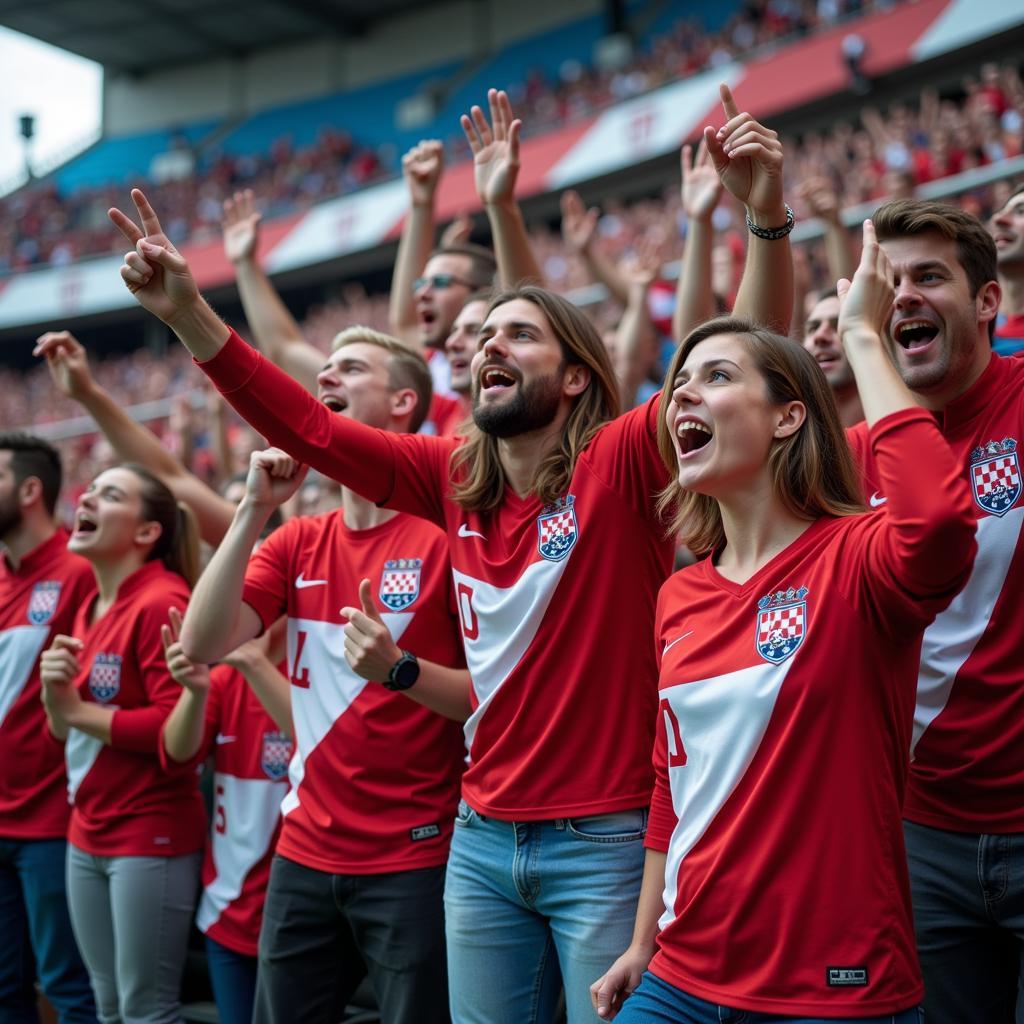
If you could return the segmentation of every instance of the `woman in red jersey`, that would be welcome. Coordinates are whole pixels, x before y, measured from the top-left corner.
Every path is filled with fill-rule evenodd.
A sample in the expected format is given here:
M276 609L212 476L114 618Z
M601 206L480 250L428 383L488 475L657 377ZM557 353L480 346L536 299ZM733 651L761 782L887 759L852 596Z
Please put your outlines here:
M177 504L165 486L142 467L128 464L101 472L80 499L68 548L93 564L98 593L79 609L71 636L58 635L41 660L43 696L51 731L66 742L65 753L72 811L68 839L67 887L73 927L89 973L101 1022L180 1019L179 989L199 875L206 820L192 769L166 775L158 757L161 728L180 692L165 664L161 633L170 605L185 606L197 568L197 535L190 511Z
M966 580L975 550L971 496L932 416L914 403L880 341L893 299L893 272L867 221L863 257L852 284L843 281L840 332L860 390L885 493L883 508L865 514L850 456L826 380L814 360L795 343L735 318L711 321L691 332L674 359L662 394L659 446L676 479L663 492L690 547L710 556L670 578L659 593L655 641L660 662L656 776L643 885L631 947L591 989L600 1016L633 1022L809 1021L838 1020L916 1022L923 990L916 955L901 818L922 632Z

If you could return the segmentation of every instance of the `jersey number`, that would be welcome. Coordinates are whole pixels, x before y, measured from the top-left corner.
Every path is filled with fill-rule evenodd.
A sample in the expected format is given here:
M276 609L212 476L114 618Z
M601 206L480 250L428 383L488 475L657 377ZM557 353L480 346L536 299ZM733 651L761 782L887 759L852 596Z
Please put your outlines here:
M297 631L296 652L290 677L290 681L293 686L304 688L309 688L311 684L308 667L303 667L299 676L299 668L305 643L308 635L306 631Z
M663 698L660 702L660 710L665 722L668 747L668 768L685 766L687 762L687 757L681 736L679 723L668 699Z
M479 635L478 619L472 604L473 589L460 582L457 586L457 595L458 607L463 633L466 639L472 641L477 639Z
M217 832L222 835L226 833L227 829L227 825L225 808L222 800L225 791L223 785L217 785L215 789L215 795L216 799L215 808L215 820L214 827Z

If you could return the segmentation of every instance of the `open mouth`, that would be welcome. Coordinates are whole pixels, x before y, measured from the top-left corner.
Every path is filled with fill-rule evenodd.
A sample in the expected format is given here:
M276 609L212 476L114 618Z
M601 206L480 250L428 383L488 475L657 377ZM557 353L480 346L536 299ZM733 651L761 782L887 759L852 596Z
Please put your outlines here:
M95 532L98 528L97 524L92 520L86 514L79 512L76 516L74 524L74 533L79 534L83 534Z
M327 396L322 400L322 404L328 408L332 413L342 413L347 407L347 402L336 396Z
M930 344L939 333L939 329L934 323L924 320L904 320L897 325L893 333L896 341L901 347L910 352L923 348Z
M504 368L497 366L484 367L480 374L480 382L482 391L493 391L511 388L517 383L516 376Z
M676 433L681 456L685 457L705 447L712 439L712 431L701 422L693 420L684 420L677 425Z

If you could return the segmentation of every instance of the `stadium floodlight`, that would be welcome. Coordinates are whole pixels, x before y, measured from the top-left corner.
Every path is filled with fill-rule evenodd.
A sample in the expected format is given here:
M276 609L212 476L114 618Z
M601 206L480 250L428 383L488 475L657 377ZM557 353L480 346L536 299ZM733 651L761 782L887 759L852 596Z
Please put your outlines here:
M19 132L23 141L25 165L27 177L31 181L33 177L32 167L30 157L31 142L35 133L35 117L31 114L22 114L19 118Z

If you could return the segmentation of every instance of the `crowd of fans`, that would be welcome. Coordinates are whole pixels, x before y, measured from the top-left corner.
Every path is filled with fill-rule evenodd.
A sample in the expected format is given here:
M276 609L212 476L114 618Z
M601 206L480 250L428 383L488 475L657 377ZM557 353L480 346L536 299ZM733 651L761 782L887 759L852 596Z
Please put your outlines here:
M611 104L708 67L714 67L764 46L834 24L839 19L883 4L873 0L747 0L719 32L707 32L696 19L681 21L673 31L656 39L649 49L638 49L623 67L604 68L568 60L554 77L536 69L509 89L518 108L528 111L531 130L538 133L591 114ZM260 195L270 217L295 212L393 175L398 170L394 146L365 146L342 128L324 126L314 145L296 148L288 138L276 139L266 153L242 155L217 153L187 158L184 176L148 186L156 202L168 212L166 228L174 243L207 241L218 228L220 204L238 188L251 187ZM119 244L106 219L106 211L125 192L125 182L62 193L52 181L25 188L0 203L0 275L36 266L63 265L85 256L117 251ZM970 167L976 147L983 145L990 160L999 143L985 131L968 130L952 143L952 160ZM468 156L464 137L454 135L447 141L453 160ZM1016 108L1019 135L1019 94L999 115ZM188 151L187 140L176 138L172 148ZM891 125L895 134L902 129L898 119ZM915 144L928 147L927 134ZM819 152L812 147L808 155L817 160ZM956 172L935 170L933 176Z

